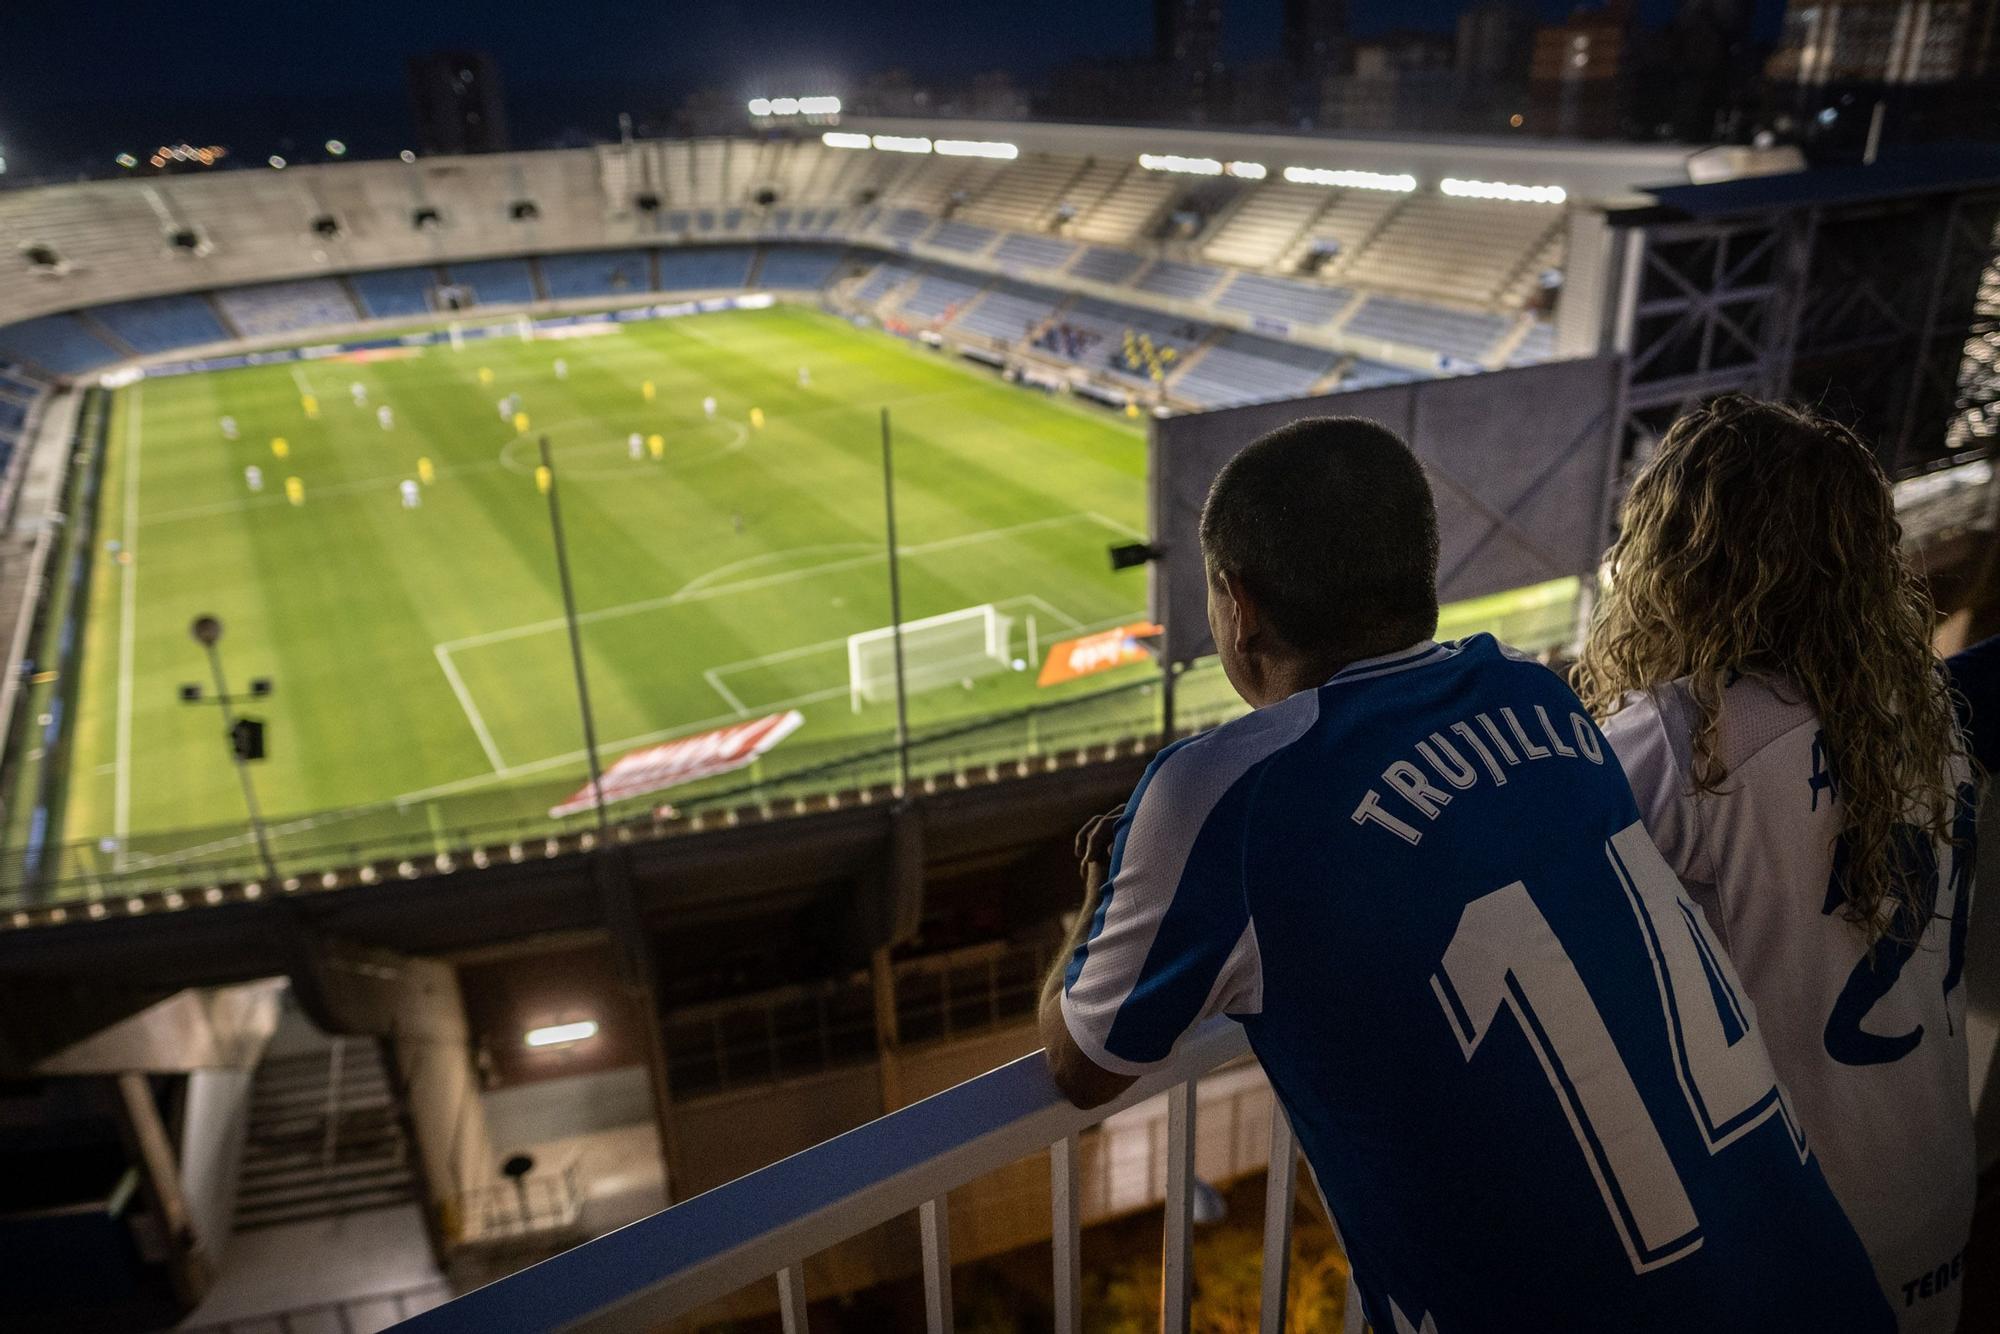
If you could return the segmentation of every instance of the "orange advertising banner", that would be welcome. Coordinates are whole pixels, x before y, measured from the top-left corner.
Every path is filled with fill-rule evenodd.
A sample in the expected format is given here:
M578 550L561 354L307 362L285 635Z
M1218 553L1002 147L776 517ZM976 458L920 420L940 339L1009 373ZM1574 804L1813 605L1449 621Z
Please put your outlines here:
M1038 676L1037 686L1047 687L1133 663L1149 661L1155 656L1141 641L1162 634L1162 626L1148 622L1138 622L1059 642L1052 646Z

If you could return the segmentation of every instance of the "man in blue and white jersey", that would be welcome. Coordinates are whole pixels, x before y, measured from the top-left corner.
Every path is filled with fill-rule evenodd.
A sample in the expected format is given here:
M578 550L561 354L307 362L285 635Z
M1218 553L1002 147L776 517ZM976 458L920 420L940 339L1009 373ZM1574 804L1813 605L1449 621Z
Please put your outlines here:
M1729 962L1645 833L1623 771L1571 691L1553 674L1485 637L1435 644L1437 517L1420 464L1389 431L1356 419L1301 421L1251 444L1218 475L1202 517L1212 630L1230 680L1254 712L1160 753L1118 821L1104 878L1094 877L1070 953L1046 986L1040 1021L1054 1078L1078 1105L1102 1104L1170 1055L1183 1033L1219 1013L1241 1022L1290 1118L1349 1255L1367 1319L1378 1331L1891 1330L1895 1325L1865 1253L1803 1140Z

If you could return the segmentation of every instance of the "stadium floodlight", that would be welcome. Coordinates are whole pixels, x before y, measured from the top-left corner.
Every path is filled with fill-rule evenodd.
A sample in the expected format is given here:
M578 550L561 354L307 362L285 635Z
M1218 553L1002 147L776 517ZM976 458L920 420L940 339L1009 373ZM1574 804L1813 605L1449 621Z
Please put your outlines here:
M590 1039L599 1033L599 1024L594 1020L586 1019L568 1023L545 1026L528 1030L524 1036L524 1044L532 1049L572 1044Z
M933 152L933 141L927 137L884 135L872 135L871 144L876 150L908 153L927 154Z
M843 108L838 96L816 95L804 97L755 98L748 101L747 108L751 116L759 118L807 116L805 117L827 117L838 116Z
M872 147L870 136L861 133L830 131L822 134L822 142L826 147L845 149L868 149Z
M911 693L1012 669L1008 646L1011 618L1001 614L993 604L985 604L901 624L906 688ZM851 709L858 713L864 703L882 703L895 698L895 640L897 627L893 625L848 636Z
M284 169L287 165L286 159L279 155L273 154L267 160L268 164L274 169L280 170Z
M1008 142L941 139L934 142L934 150L937 154L946 156L973 157L1003 160L1012 160L1018 157L1019 151L1017 145Z
M406 164L413 164L416 160L416 155L413 150L405 149L399 153L400 160Z
M1243 161L1232 161L1225 164L1225 173L1231 176L1249 180L1264 180L1268 173L1266 166L1260 163Z
M136 167L138 159L130 153L120 152L113 161L122 168L131 169Z
M761 98L750 99L747 105L748 112L755 117L766 117L772 114L772 103L769 99Z
M344 156L347 151L347 147L343 141L338 139L329 139L325 144L325 149L329 155L337 157Z
M1562 187L1551 185L1523 185L1514 183L1445 178L1439 184L1439 190L1447 196L1540 204L1563 204L1568 194Z
M1299 167L1285 167L1282 174L1286 182L1344 188L1373 190L1404 193L1413 192L1417 186L1415 177L1408 174L1389 174L1366 171Z
M1195 158L1176 155L1140 154L1138 161L1142 168L1155 171L1212 176L1223 174L1224 166L1219 160L1208 158Z

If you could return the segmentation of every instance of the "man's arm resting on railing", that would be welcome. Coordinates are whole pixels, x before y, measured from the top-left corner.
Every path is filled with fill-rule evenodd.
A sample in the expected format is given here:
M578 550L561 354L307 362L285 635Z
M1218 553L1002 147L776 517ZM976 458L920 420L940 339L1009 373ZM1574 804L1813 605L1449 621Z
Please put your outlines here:
M1086 857L1084 866L1085 900L1043 987L1039 1009L1039 1027L1051 1075L1059 1088L1078 1108L1093 1108L1113 1100L1134 1082L1134 1077L1110 1072L1097 1065L1083 1052L1071 1034L1061 1008L1066 970L1078 947L1084 942L1095 916L1108 870L1108 850L1103 860ZM1099 825L1094 821L1078 839L1082 846ZM1109 821L1101 816L1108 840Z

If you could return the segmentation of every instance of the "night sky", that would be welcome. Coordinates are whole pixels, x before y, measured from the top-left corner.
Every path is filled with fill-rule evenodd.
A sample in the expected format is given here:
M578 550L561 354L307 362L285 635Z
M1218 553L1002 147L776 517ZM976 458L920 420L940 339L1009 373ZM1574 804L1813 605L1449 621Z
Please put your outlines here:
M9 0L0 34L0 144L13 176L60 174L128 150L142 155L161 142L224 143L249 160L339 136L366 157L392 154L409 139L402 64L409 54L456 45L486 50L498 61L517 146L614 135L618 110L658 115L696 88L719 87L745 96L836 89L868 71L904 65L921 79L1003 67L1030 85L1051 66L1081 56L1143 55L1151 44L1149 0L1013 0L1005 4L959 0L795 0L635 5L628 0L573 0L528 4L490 0L353 0L322 6L290 0L214 0L173 4L110 0ZM1352 30L1359 36L1399 27L1448 31L1465 0L1351 0ZM1227 54L1239 59L1276 55L1282 0L1224 0ZM1567 11L1565 0L1530 0L1550 18ZM1670 12L1672 0L1649 0L1644 12Z

